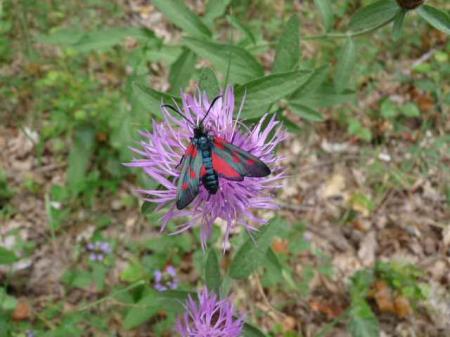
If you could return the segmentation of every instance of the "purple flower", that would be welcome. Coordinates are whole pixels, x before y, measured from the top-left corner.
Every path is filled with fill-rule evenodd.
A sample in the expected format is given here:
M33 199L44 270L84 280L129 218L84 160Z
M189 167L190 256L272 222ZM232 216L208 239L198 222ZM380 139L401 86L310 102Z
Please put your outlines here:
M198 195L187 209L178 210L175 205L177 190L177 182L181 169L178 165L193 136L193 127L185 120L175 116L171 111L161 110L165 120L159 123L153 122L153 132L140 132L144 139L140 149L132 148L134 152L140 155L142 159L136 159L126 165L140 168L163 187L160 189L138 190L145 195L145 201L159 204L157 210L169 205L169 211L162 217L162 230L170 220L180 217L189 217L188 221L181 225L175 233L181 232L198 225L201 225L201 239L203 248L211 233L214 222L220 218L226 222L225 243L231 231L237 224L243 225L247 230L255 230L255 224L263 225L267 221L254 215L252 210L261 209L276 209L277 205L271 195L274 189L281 187L280 180L283 176L283 171L280 166L280 159L274 152L277 145L285 139L286 134L282 131L278 121L265 115L251 129L233 120L234 102L234 90L230 87L226 90L222 99L217 100L203 124L210 134L219 137L249 152L259 158L271 167L272 175L262 178L246 178L242 181L232 181L219 177L220 188L216 194L212 195L202 186ZM204 92L196 97L186 94L182 95L182 113L190 120L196 122L202 119L211 104ZM239 111L243 110L242 102Z
M26 337L34 337L36 336L33 330L27 330L26 333Z
M86 245L86 250L90 253L89 255L89 259L94 262L99 260L99 262L104 260L106 256L112 252L111 244L105 241L97 241L95 242L91 242Z
M176 289L178 286L178 280L176 270L173 266L170 265L166 267L165 271L161 272L160 270L156 270L154 273L154 288L160 292L165 291L171 289Z
M241 335L244 322L242 317L237 319L232 303L228 299L218 300L214 293L210 293L207 289L202 289L198 295L199 299L198 303L190 297L187 300L185 313L178 319L176 326L177 332L183 337L237 337Z

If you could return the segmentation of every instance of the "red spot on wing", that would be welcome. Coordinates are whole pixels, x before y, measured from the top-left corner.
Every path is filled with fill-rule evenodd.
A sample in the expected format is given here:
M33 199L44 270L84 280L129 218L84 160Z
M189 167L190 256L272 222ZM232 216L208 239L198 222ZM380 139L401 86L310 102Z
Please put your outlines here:
M204 165L202 165L200 173L201 178L202 177L206 175L206 169Z
M242 176L237 172L237 171L233 169L231 165L230 165L222 158L214 152L213 151L212 156L213 168L217 173L230 178L238 178Z
M195 147L192 143L191 146L190 144L186 151L186 155L191 156L194 158L196 157L198 151L197 150L196 145Z
M196 178L196 174L195 171L191 170L190 169L190 174L191 178Z
M186 182L185 181L182 185L182 189L185 190L187 190L189 186L190 185Z
M218 148L222 150L224 149L224 141L225 143L224 139L223 139L219 137L215 137L214 140L214 145Z
M253 159L248 159L247 162L248 165L252 165L256 163L255 162Z

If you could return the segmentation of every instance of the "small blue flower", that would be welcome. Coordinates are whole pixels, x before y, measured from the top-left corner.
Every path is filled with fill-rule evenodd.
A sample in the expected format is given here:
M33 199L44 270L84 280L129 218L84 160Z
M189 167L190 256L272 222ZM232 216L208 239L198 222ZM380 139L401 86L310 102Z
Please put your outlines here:
M170 289L176 289L178 286L178 280L176 270L173 266L170 265L166 267L164 271L156 270L154 273L154 288L160 292L169 290Z
M95 242L91 242L86 245L86 250L90 253L89 255L89 259L94 262L96 261L100 262L104 260L106 256L112 253L112 249L111 244L105 241L97 241Z

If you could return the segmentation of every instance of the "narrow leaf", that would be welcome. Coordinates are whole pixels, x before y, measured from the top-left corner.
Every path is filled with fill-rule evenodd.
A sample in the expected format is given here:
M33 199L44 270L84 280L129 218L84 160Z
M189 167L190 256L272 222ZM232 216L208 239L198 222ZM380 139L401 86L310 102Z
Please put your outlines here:
M365 300L361 300L356 303L352 303L352 306L349 313L350 319L348 323L348 328L353 337L379 337L379 324L377 319L375 315L368 304Z
M319 122L323 121L323 117L321 113L307 106L301 104L295 103L290 102L289 105L294 113L298 115L304 119L311 122Z
M206 91L208 95L209 98L212 99L217 96L220 92L220 88L219 83L217 79L213 70L209 68L203 68L200 73L199 80L199 86L201 90L202 91Z
M206 284L208 289L215 292L217 294L219 294L221 283L221 277L219 261L217 253L215 249L211 248L208 254L206 263L205 268L205 276Z
M299 20L297 15L293 15L288 21L285 26L280 39L276 48L275 58L272 69L272 73L277 73L290 71L295 69L299 62L300 55L300 51Z
M166 103L171 104L176 97L151 89L144 81L136 80L132 80L130 85L131 87L130 99L136 104L138 104L144 108L149 113L155 116L161 116L160 106L162 103Z
M335 87L337 92L340 93L348 87L348 83L350 79L355 63L356 59L356 51L354 41L350 38L348 38L338 54L338 61L336 67L336 71L334 81Z
M261 228L254 236L254 238L248 238L244 244L240 248L236 254L231 264L229 275L235 279L245 279L257 268L261 265L266 256L268 248L271 247L272 239L277 233L282 223L281 219L275 218L266 225Z
M199 56L212 62L214 66L224 74L227 72L228 65L230 62L230 67L229 71L230 77L230 81L236 83L242 83L263 75L263 66L247 51L237 46L235 46L210 42L193 38L184 38L184 44Z
M159 312L164 311L176 314L182 312L184 309L183 304L187 297L191 293L183 291L175 291L171 290L163 292L157 292L152 289L147 289L141 299L133 305L126 315L123 324L125 329L129 330L137 327L142 324Z
M393 38L394 40L398 40L400 38L402 30L402 28L405 16L407 12L407 10L401 9L399 9L394 19L393 28L392 35L393 33Z
M372 29L376 27L381 26L392 20L397 13L399 7L395 1L391 0L380 0L371 4L360 9L355 13L351 19L349 27L352 31L357 31L361 30Z
M427 5L423 5L417 9L418 14L424 19L432 26L437 29L447 34L450 34L450 19L449 15L445 12L434 7Z
M69 188L79 193L81 185L85 180L86 176L86 172L91 162L91 157L93 153L95 142L95 130L91 127L85 126L77 129L75 132L74 142L69 154L68 163L67 181Z
M180 90L184 89L187 85L195 69L194 68L196 61L196 55L189 49L185 48L181 54L178 58L172 65L170 69L169 81L171 88L171 92L175 94L179 93Z
M330 2L329 0L314 0L314 2L316 6L320 12L324 23L325 30L328 31L332 28L334 22L333 13Z
M290 100L289 103L293 102L307 106L318 108L321 107L327 107L350 102L355 102L356 97L354 91L345 90L341 93L337 93L335 87L328 83L323 83L316 91L303 95L300 99Z
M153 0L152 4L153 3L172 23L193 36L198 37L210 37L211 33L207 26L202 22L197 14L193 12L186 6L184 1L178 0Z
M309 71L294 71L290 72L270 75L262 77L247 83L236 88L236 101L240 102L246 93L243 115L246 119L259 117L266 113L270 105L289 95L302 85L308 79Z
M256 43L256 39L254 35L250 29L240 22L238 18L234 16L228 15L227 16L227 21L235 28L239 30L254 44Z
M294 99L300 99L304 96L315 92L323 83L326 80L330 66L326 65L315 69L313 71L304 84L299 87L290 97Z
M11 251L5 248L0 246L0 265L4 265L11 264L17 261L18 259L18 257Z
M225 12L228 5L230 4L231 0L208 0L206 7L204 19L205 19L205 21L212 25L212 23L215 19L220 17L224 15Z
M259 330L259 329L254 326L247 323L244 323L243 331L242 333L242 337L266 337L266 335Z

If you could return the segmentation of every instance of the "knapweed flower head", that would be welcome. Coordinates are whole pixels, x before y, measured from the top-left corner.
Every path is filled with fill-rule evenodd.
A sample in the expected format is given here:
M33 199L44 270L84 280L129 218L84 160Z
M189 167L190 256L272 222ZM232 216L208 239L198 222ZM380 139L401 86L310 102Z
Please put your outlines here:
M176 270L173 266L169 265L162 271L157 269L154 273L154 288L160 292L169 290L170 289L176 289L178 286L178 280Z
M89 253L89 259L92 261L102 261L105 259L106 255L108 255L112 252L112 248L110 244L108 242L104 241L94 241L96 242L91 242L86 245L86 249Z
M238 337L241 335L244 322L243 318L238 315L229 299L225 299L219 300L216 295L205 288L198 293L198 303L191 297L189 297L186 304L185 313L177 320L176 329L179 334L183 337Z
M180 160L192 141L193 129L192 123L198 124L203 118L210 107L211 102L206 93L200 93L196 96L186 94L182 94L182 105L178 108L187 120L179 118L171 111L163 108L162 113L164 118L162 122L153 122L153 130L149 132L142 132L141 148L131 148L142 158L133 160L128 166L141 168L152 178L162 187L157 189L140 190L145 196L145 201L159 204L157 210L169 205L169 211L162 217L162 230L166 227L167 223L175 218L184 217L188 219L175 233L178 233L196 226L201 225L201 240L204 248L214 223L218 218L226 222L225 243L229 234L236 224L242 225L248 230L254 230L256 225L265 224L265 220L252 214L255 209L276 209L277 206L271 194L274 189L281 187L280 181L283 176L283 170L279 167L280 159L273 150L285 139L285 134L275 117L270 117L266 114L251 128L242 125L234 117L235 98L231 87L224 91L222 98L215 102L203 124L209 135L216 136L256 156L271 168L272 174L261 178L246 178L241 181L232 181L219 177L219 189L216 194L210 194L201 183L198 195L187 208L180 210L176 209L177 183L181 171ZM239 114L243 106L243 101L239 110Z

